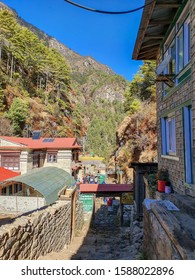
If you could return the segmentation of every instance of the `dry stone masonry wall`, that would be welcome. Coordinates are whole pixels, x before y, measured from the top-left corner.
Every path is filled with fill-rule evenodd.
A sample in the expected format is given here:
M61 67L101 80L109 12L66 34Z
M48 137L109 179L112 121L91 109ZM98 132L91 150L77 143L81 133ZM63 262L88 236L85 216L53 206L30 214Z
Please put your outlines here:
M12 224L8 224L0 227L0 260L24 260L26 259L31 260L38 259L39 256L44 255L52 251L60 251L66 245L70 243L71 239L71 201L58 201L58 202L44 209L34 212L29 215L23 215L20 217L16 218ZM78 201L76 209L76 230L82 227L83 221L81 207L81 205ZM79 214L80 218L77 217Z

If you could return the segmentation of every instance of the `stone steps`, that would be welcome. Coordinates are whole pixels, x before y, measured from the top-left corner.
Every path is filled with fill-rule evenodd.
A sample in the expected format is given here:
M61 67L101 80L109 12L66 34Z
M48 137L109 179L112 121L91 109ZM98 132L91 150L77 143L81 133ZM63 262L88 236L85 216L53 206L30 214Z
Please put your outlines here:
M113 213L108 213L107 206L96 203L96 210L95 215L90 227L85 224L84 229L78 235L74 237L71 243L59 253L54 253L47 256L43 259L52 259L75 260L106 260L135 259L137 253L139 248L136 249L134 245L131 244L130 237L130 227L119 227L116 219L117 215L117 211L111 212Z

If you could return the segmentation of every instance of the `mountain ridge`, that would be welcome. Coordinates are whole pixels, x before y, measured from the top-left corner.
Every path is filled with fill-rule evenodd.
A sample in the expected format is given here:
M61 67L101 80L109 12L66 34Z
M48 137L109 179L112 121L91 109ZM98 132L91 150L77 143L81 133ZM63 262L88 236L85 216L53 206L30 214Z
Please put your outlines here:
M89 141L93 134L101 133L103 138L100 137L96 145L100 147L102 142L105 142L101 149L98 150L100 156L108 156L108 146L110 154L115 145L116 133L115 129L122 119L124 95L128 82L122 76L115 74L113 70L106 65L98 62L92 56L82 56L66 46L53 37L48 35L36 27L19 17L16 11L8 7L0 2L0 10L9 10L16 20L21 29L18 33L13 30L16 37L13 43L10 37L4 39L4 41L8 40L14 46L10 49L4 45L2 49L3 53L3 63L0 68L5 79L5 84L0 86L4 93L3 101L10 117L10 109L16 97L25 100L33 110L25 121L22 129L24 129L25 123L33 129L41 129L43 134L49 136L76 136L80 138L87 134L89 140L88 153L93 149L93 141ZM46 57L48 65L44 65L40 64L36 57L33 63L37 63L36 69L32 69L30 54L26 53L30 60L26 60L20 50L20 45L28 45L28 41L24 42L16 40L25 40L25 33L29 36L29 40L33 40L37 41L32 52L36 52L38 47L46 49L45 45L49 48L46 52L52 57ZM69 76L66 81L59 72L56 82L53 78L49 67L55 67L59 68L57 62L49 59L61 59L53 49L62 55L66 62L70 67ZM24 30L25 28L34 34L41 41L45 43L41 46L37 39ZM7 76L6 64L10 64L8 70L12 72ZM101 131L101 126L102 120L104 121L105 131ZM61 80L68 84L63 86L59 84ZM110 130L108 138L104 132ZM13 64L9 59L10 54L13 59ZM8 29L6 22L2 22ZM42 69L40 75L38 69ZM21 90L21 84L25 88ZM93 125L95 125L95 131L93 131ZM17 55L19 59L13 57ZM53 73L56 77L55 70ZM37 55L41 55L38 51ZM87 131L91 131L91 135ZM42 108L42 113L39 109ZM19 132L24 134L24 131Z
M0 3L0 9L3 8L7 9L13 13L17 19L17 20L22 26L26 27L39 37L41 40L45 40L48 44L48 46L58 49L70 63L71 67L74 67L73 63L71 63L71 59L73 59L73 62L77 62L79 60L83 60L83 64L85 61L89 61L89 65L92 64L90 65L96 64L96 66L103 67L100 69L102 69L109 74L113 75L117 75L116 74L110 67L105 64L99 62L93 57L89 55L85 56L83 56L77 52L68 47L54 37L46 33L32 24L21 18L18 14L16 10L8 6L1 2ZM65 51L63 49L64 47Z

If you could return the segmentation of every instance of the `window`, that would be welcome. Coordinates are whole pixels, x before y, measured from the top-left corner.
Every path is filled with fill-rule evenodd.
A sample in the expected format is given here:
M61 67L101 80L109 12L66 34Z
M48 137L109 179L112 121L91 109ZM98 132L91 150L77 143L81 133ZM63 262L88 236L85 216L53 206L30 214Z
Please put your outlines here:
M22 187L21 183L17 183L15 184L14 185L14 193L18 193L22 191Z
M1 158L1 166L7 169L12 170L20 170L20 158L19 156L9 155L2 155Z
M183 115L184 133L184 142L185 166L185 179L186 183L191 184L193 183L193 168L192 149L192 110L191 106L187 106L183 108Z
M57 162L57 153L53 153L55 152L51 153L48 153L47 158L47 162Z
M190 51L191 46L190 41L191 37L190 39L190 23L189 19L187 19L184 24L184 44L185 48L184 57L184 66L190 61L191 49Z
M3 187L2 189L2 193L0 194L5 195L6 195L6 187Z
M187 18L187 9L184 14L182 16L177 23L175 27L172 31L164 46L162 55L164 60L168 55L171 55L171 59L164 71L164 75L165 74L175 75L171 78L177 85L181 80L181 76L185 73L180 73L190 61L191 53L190 48L191 50L190 39L190 20L189 15ZM164 94L165 96L168 88L164 85L163 88Z
M177 37L177 73L178 73L187 65L190 60L190 26L189 17L183 24L179 30Z
M177 37L177 43L178 47L177 51L178 49L177 54L177 72L179 72L183 69L184 65L184 47L183 32L183 28L182 28L178 36Z
M174 40L173 43L171 45L169 49L169 53L171 56L171 61L169 65L169 73L171 74L175 74L176 72L176 45Z
M40 167L40 154L33 154L33 168L37 168Z
M176 138L175 121L175 117L167 117L161 119L161 128L162 146L162 154L165 155L176 155Z

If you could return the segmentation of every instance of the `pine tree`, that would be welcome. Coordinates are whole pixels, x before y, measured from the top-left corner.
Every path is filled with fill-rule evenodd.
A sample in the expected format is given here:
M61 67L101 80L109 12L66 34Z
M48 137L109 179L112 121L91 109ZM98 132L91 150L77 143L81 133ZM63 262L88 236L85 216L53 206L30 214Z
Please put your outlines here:
M16 135L21 136L22 134L22 129L24 128L25 122L29 114L28 113L28 104L18 97L15 97L13 101L11 106L7 114L7 116L11 121L13 126L14 132Z

